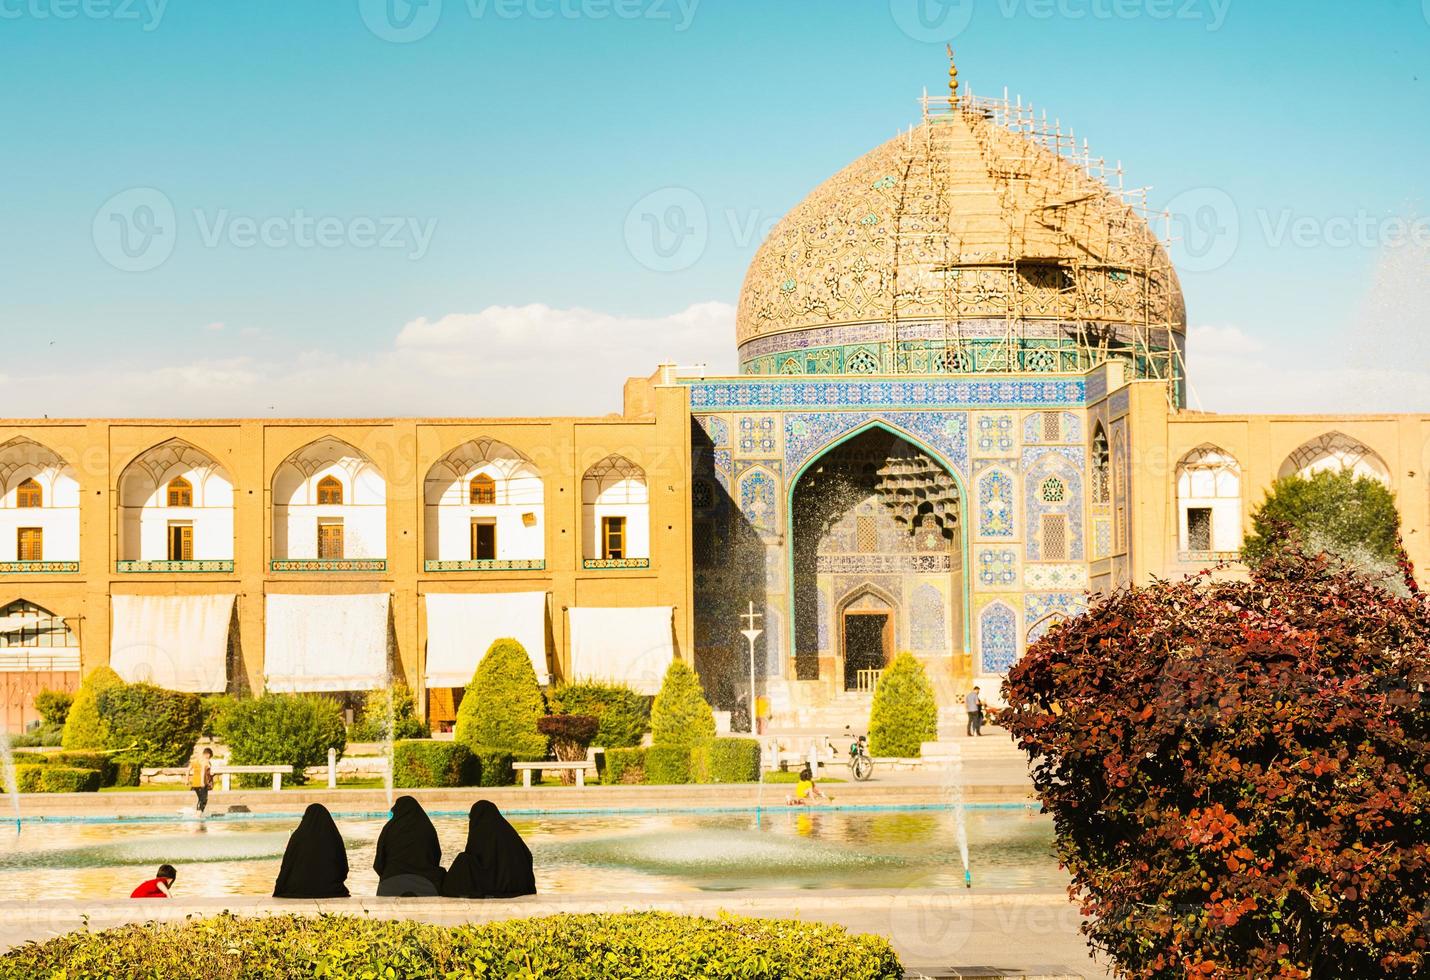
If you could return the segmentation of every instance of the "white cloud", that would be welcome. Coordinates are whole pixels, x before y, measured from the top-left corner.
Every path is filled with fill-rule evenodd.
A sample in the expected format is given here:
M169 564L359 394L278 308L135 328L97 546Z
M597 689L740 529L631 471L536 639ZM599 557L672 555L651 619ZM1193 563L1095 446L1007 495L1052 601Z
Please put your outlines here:
M211 333L217 333L222 332L225 328L225 324L222 322L216 321L208 324L204 327L204 330Z
M336 348L312 349L285 356L270 349L235 358L161 361L154 351L140 361L114 363L100 359L59 375L39 374L12 380L6 391L10 403L31 405L50 417L191 417L300 416L325 417L601 415L621 410L623 382L631 376L648 376L661 362L707 363L714 374L735 371L735 310L731 305L701 303L667 317L625 317L579 309L556 309L546 306L494 307L475 313L414 320L400 328L389 348L365 352Z

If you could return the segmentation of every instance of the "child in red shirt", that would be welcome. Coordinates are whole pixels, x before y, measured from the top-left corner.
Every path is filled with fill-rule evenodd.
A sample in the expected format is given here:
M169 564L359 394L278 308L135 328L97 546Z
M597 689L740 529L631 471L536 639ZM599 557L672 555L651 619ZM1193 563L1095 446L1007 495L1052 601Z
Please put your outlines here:
M131 898L170 898L170 890L176 878L176 869L171 865L165 864L158 868L156 877L140 884L131 894Z

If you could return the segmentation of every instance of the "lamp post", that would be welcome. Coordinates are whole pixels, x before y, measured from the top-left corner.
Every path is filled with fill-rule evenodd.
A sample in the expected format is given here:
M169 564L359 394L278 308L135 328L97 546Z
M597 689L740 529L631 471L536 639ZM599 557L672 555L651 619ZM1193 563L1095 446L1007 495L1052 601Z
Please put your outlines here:
M747 613L739 617L746 622L746 628L741 631L748 641L749 649L749 669L750 689L748 705L749 712L750 734L757 734L756 707L756 680L755 643L764 631L756 625L758 620L762 618L761 614L756 613L754 605L750 600Z

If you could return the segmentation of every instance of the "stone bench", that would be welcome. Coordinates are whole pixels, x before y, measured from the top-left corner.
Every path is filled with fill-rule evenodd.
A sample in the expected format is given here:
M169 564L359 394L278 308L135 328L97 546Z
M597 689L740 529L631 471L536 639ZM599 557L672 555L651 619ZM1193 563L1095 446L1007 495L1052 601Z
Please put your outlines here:
M259 765L243 766L227 765L213 767L214 775L221 777L222 791L227 792L231 791L231 774L272 774L272 789L279 792L282 787L282 776L293 774L293 767L289 765L275 765L271 766Z
M584 788L586 774L590 772L594 773L597 768L593 760L564 762L560 761L526 762L519 762L513 763L513 770L521 772L523 787L529 789L531 785L531 775L533 771L574 771L576 775L576 784L578 788Z

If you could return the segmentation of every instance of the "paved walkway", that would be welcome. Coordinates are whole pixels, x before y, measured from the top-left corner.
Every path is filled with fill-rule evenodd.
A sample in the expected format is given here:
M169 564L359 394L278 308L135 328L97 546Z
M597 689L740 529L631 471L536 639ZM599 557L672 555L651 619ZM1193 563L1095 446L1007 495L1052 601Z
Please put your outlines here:
M909 889L901 892L745 892L714 896L662 896L619 898L575 895L547 896L515 901L463 902L439 899L392 899L360 898L332 901L282 901L269 898L231 898L200 901L104 901L77 906L72 902L0 903L0 946L7 948L31 940L41 940L81 928L86 920L91 931L146 921L180 921L189 915L294 913L315 915L321 913L408 919L451 925L568 912L607 912L655 910L710 916L723 911L747 916L795 918L843 925L854 932L880 934L890 939L907 969L939 977L1044 976L1103 978L1109 975L1089 954L1078 932L1079 917L1062 892L998 893Z

